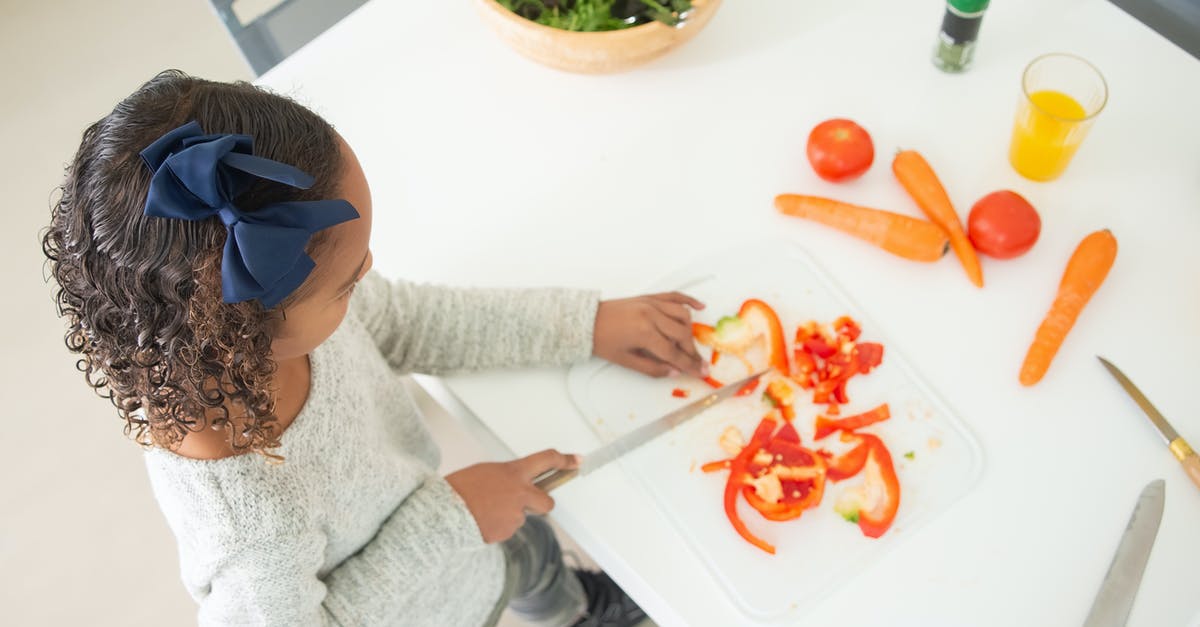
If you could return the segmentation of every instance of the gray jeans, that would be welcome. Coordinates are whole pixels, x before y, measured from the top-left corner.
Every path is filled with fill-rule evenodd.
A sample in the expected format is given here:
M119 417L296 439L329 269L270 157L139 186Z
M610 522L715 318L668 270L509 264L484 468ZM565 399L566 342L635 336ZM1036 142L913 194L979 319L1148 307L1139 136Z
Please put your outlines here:
M560 546L549 524L540 516L530 516L513 537L503 543L507 566L505 587L502 596L485 625L494 627L506 606L524 620L534 624L550 627L563 627L571 624L580 618L586 610L586 598L581 584L564 562Z

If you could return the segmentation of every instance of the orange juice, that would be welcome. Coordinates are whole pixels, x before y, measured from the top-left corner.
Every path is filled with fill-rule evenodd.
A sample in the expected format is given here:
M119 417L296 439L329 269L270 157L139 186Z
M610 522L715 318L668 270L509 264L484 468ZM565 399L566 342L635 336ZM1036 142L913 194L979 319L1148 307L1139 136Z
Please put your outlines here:
M1023 98L1017 114L1009 156L1011 164L1022 176L1037 181L1048 181L1056 178L1063 173L1091 125L1084 107L1072 97L1054 90L1043 90L1029 94L1028 98Z

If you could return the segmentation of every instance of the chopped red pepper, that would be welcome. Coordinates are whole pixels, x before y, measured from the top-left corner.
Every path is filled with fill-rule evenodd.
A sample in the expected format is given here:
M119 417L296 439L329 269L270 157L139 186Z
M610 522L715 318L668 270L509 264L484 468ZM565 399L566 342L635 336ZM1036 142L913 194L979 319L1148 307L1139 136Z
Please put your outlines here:
M768 365L781 374L786 375L790 372L788 362L787 346L782 326L776 312L763 301L756 299L748 299L740 308L738 316L749 324L753 329L762 329L766 336Z
M852 477L858 474L866 463L868 452L868 446L861 436L854 434L843 432L840 439L844 442L858 441L857 445L842 455L835 457L825 453L828 458L827 471L827 477L833 481L838 481Z
M775 438L782 441L792 442L798 445L801 443L800 437L793 423L789 422L786 422L775 435Z
M794 399L794 394L792 388L782 379L775 379L769 383L764 393L764 398L773 406L779 409L784 419L790 421L794 419L795 413L793 405Z
M737 497L749 474L747 468L750 461L761 448L775 429L776 421L768 416L761 421L755 431L750 441L732 461L730 465L730 473L725 487L724 498L724 509L727 517L739 535L755 546L770 554L775 554L775 547L759 538L752 533L741 519L737 511Z
M680 388L674 388L671 393L673 397L682 398L686 398L689 396L689 392L687 390Z
M858 368L858 372L862 374L867 374L875 367L882 363L884 348L882 344L867 342L856 344L854 351L854 355Z
M837 430L848 431L854 431L858 429L890 418L889 405L885 403L867 412L834 420L824 416L818 416L815 425L815 439L821 439Z
M702 472L709 473L730 468L731 460L718 460L706 463L701 466Z
M861 326L854 320L848 316L841 316L834 321L832 326L839 337L844 337L849 341L855 341L861 334Z
M868 449L867 459L863 469L864 483L856 489L845 493L835 506L835 510L849 521L856 522L865 536L877 538L883 535L890 527L896 515L900 502L900 487L888 449L881 440L874 436L863 433L862 437Z

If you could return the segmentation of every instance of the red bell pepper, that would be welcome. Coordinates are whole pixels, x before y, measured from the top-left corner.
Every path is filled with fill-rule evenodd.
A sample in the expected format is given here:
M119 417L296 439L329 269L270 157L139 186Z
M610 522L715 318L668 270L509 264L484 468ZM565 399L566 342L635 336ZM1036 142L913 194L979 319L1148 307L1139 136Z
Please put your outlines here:
M847 491L835 505L835 510L849 521L856 522L865 536L877 538L883 535L890 527L897 513L900 502L900 487L888 449L877 437L866 434L861 435L868 448L867 459L863 469L864 483L856 489Z
M827 467L827 478L833 481L838 481L855 476L862 470L866 462L868 454L868 446L861 436L854 434L843 432L840 439L844 442L859 442L853 448L839 456L835 457L822 451L828 458Z
M856 341L860 335L862 330L860 325L853 319L848 316L841 316L834 321L832 327L839 337L843 337L849 341Z
M889 404L885 403L867 412L834 420L822 415L817 417L815 425L815 439L821 439L837 430L848 431L854 431L858 429L890 418Z
M767 355L768 365L773 368L779 373L786 376L790 372L787 351L787 346L782 326L776 312L766 303L757 299L749 299L743 303L739 311L738 317L748 323L752 329L758 329L763 331L767 342Z
M855 344L854 356L859 374L867 374L875 367L882 363L884 348L882 344L869 342Z
M686 398L689 396L689 392L687 390L680 388L674 388L671 393L673 397L680 398Z
M724 512L739 535L755 546L770 554L775 554L775 547L751 533L737 512L737 497L749 476L747 469L748 464L767 441L776 426L776 421L768 416L759 423L750 441L732 461L730 465L730 473L724 490Z
M782 441L791 442L799 445L801 441L800 437L793 423L789 422L786 422L775 435L775 439Z
M794 399L794 393L791 387L782 379L774 379L768 385L763 396L772 406L780 410L784 419L789 422L794 419L795 413L793 405Z

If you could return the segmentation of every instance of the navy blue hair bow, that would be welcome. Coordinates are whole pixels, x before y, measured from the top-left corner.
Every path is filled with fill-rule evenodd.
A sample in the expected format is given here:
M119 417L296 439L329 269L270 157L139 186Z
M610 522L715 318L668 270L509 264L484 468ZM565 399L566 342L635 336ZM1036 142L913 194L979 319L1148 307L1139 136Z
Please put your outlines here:
M141 152L141 157L153 173L144 211L144 215L196 221L218 216L228 229L222 260L222 290L224 302L239 302L257 298L265 308L272 308L299 287L316 265L304 250L312 234L360 216L348 201L339 199L271 204L246 213L232 203L257 178L263 178L301 189L308 189L314 181L310 175L292 166L253 155L253 138L247 135L205 134L194 120L167 133Z

